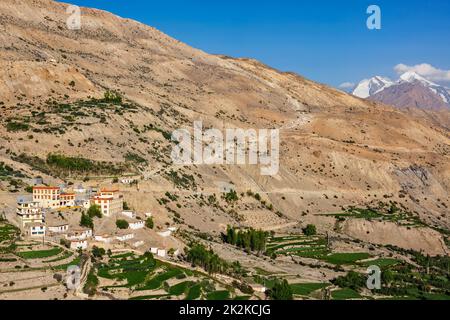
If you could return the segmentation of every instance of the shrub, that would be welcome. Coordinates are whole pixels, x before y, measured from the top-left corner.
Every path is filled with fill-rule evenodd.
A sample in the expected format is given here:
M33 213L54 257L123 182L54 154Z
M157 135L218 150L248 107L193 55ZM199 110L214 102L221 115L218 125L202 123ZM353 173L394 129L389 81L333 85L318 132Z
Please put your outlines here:
M147 228L152 229L154 228L154 222L152 217L149 217L146 221L145 225L146 225Z
M94 224L92 218L87 214L82 213L81 219L80 222L80 226L89 228L93 229L94 228Z
M285 279L281 280L283 281L276 280L276 281L272 289L269 290L267 294L273 300L291 300L293 299L293 295L291 287Z
M303 229L303 233L307 236L313 236L317 234L316 226L312 224L308 224L306 227L306 228Z
M99 206L97 205L93 205L88 209L87 214L90 218L99 217L97 218L102 218L102 214Z
M129 225L129 224L126 220L118 219L116 222L116 226L120 229L128 229Z

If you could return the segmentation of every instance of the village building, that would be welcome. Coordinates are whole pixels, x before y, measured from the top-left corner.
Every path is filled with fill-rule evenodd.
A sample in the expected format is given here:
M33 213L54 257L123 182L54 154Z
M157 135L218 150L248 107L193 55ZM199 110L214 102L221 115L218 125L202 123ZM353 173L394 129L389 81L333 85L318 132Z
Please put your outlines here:
M70 249L75 250L80 250L78 249L86 250L88 247L88 241L86 240L71 240L70 243Z
M142 220L136 220L132 222L129 222L129 228L133 230L143 229L145 226L145 222Z
M56 187L38 186L34 187L33 188L33 200L34 202L38 202L42 208L47 208L54 209L60 207L60 188Z
M162 249L158 249L157 252L157 256L162 257L166 257L167 253L166 250Z
M103 234L105 235L95 235L94 240L100 242L107 244L109 244L113 242L114 240L115 239L111 236L107 234Z
M121 214L129 218L134 219L136 218L136 214L132 211L122 211L122 213Z
M119 181L123 184L131 184L135 182L135 179L129 178L123 178Z
M119 232L116 236L116 238L118 241L125 242L125 241L134 239L135 235L134 233L128 232L125 230L126 231Z
M69 240L84 240L92 237L93 236L93 232L92 229L86 228L82 228L84 229L78 229L74 230L68 234L66 235L66 239Z
M46 228L45 224L41 223L33 223L29 225L27 225L28 231L27 229L27 234L31 237L44 237L46 233Z
M45 219L44 214L40 206L39 202L36 202L22 198L19 198L18 200L16 212L18 216L21 223L22 227L24 227L28 224L35 223L44 223Z
M158 232L157 234L162 237L165 238L170 237L172 233L172 231L168 230L163 232Z
M64 193L59 195L61 196L59 197L60 201L59 207L74 207L75 205L75 194L73 193Z
M54 233L63 233L68 232L69 228L69 224L65 223L56 225L50 226L48 226L48 231Z
M123 196L119 192L119 190L112 190L102 189L97 196L93 197L92 202L100 207L101 211L104 216L109 217L121 213L123 209Z

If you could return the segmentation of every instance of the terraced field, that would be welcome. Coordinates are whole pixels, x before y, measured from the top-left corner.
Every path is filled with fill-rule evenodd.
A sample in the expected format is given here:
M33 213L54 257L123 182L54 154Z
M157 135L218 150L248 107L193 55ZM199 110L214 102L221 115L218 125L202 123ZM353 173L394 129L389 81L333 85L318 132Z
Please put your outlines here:
M270 238L267 247L267 252L269 255L273 254L280 255L297 256L305 258L311 258L324 261L331 264L340 265L345 265L354 264L361 260L365 260L371 257L368 253L332 253L328 248L326 239L322 237L318 236L292 235L290 236L274 237Z
M39 241L22 241L17 239L18 233L17 228L5 222L0 222L0 299L62 299L67 295L67 290L64 284L64 277L68 266L80 264L80 258L72 252L61 247L47 244L43 244Z
M342 220L347 218L373 220L393 222L401 226L412 227L420 227L427 226L421 221L416 217L408 214L402 211L395 210L390 213L385 213L379 210L371 209L356 208L352 208L345 212L332 214L325 214L322 216L333 216L339 220Z
M201 299L206 300L222 300L243 297L237 291L231 287L219 282L205 274L187 269L154 259L151 254L147 254L140 256L132 254L122 254L124 255L114 256L106 263L102 263L95 267L98 269L97 275L100 280L99 290L108 292L115 294L122 290L126 290L130 295L132 300L178 299L193 300Z

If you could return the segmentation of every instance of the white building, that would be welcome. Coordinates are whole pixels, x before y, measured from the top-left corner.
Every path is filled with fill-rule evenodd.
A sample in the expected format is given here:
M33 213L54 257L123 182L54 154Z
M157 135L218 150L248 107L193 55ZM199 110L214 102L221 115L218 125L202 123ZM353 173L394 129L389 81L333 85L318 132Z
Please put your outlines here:
M166 238L171 236L172 232L173 231L168 230L163 232L160 232L156 233L162 237Z
M112 190L103 189L97 196L93 197L92 201L94 204L99 206L101 211L103 215L107 217L119 214L123 211L123 196L119 192L119 190Z
M136 218L136 214L132 211L122 211L122 215L123 215L129 218L134 219Z
M27 227L29 227L29 235L32 237L44 237L46 233L46 228L45 224L39 223L33 223L35 224L31 224Z
M17 214L22 225L23 228L28 224L39 223L45 223L45 218L39 202L30 201L23 199L18 199L16 214Z
M154 247L152 247L151 249L150 247L150 252L153 254L157 254L158 252L158 248Z
M129 228L133 230L143 229L145 226L145 222L141 220L139 220L135 222L130 222L129 224Z
M117 235L116 238L118 241L121 241L123 242L129 240L134 239L135 236L134 233L123 233L125 234Z
M152 213L148 212L146 213L145 214L146 219L147 218L150 218L154 215Z
M136 179L128 178L123 178L119 181L123 184L131 184L136 181L134 180Z
M166 257L167 253L166 250L162 249L158 249L157 254L159 257Z
M72 250L76 250L80 249L85 250L88 248L88 241L86 240L72 240L70 243L70 247Z
M72 232L67 235L66 234L66 239L69 240L73 241L78 240L84 240L92 237L93 236L93 232L92 229L90 229L86 228L86 229L73 230Z
M48 226L48 231L55 233L64 233L68 231L69 229L69 224L59 224L61 225Z
M114 238L109 235L105 234L103 235L95 235L94 239L99 242L105 243L106 244L112 243L114 239Z

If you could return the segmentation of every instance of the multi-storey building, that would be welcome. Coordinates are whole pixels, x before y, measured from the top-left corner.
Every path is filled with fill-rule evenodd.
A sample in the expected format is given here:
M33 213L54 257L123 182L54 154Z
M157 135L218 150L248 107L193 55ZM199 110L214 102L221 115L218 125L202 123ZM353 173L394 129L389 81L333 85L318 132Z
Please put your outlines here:
M16 212L18 216L22 226L24 228L27 224L44 223L45 219L44 213L40 207L40 203L38 202L30 201L19 199L17 206L17 210Z
M101 211L103 215L108 217L113 215L120 214L123 209L123 196L119 192L119 190L112 190L102 189L98 195L92 198L92 203L99 206Z
M34 202L38 202L42 208L48 208L52 209L59 208L60 206L60 188L58 187L36 186L38 187L33 187L33 200Z
M59 195L61 196L59 197L60 201L59 206L62 207L74 207L75 205L75 194L73 193L64 193Z

